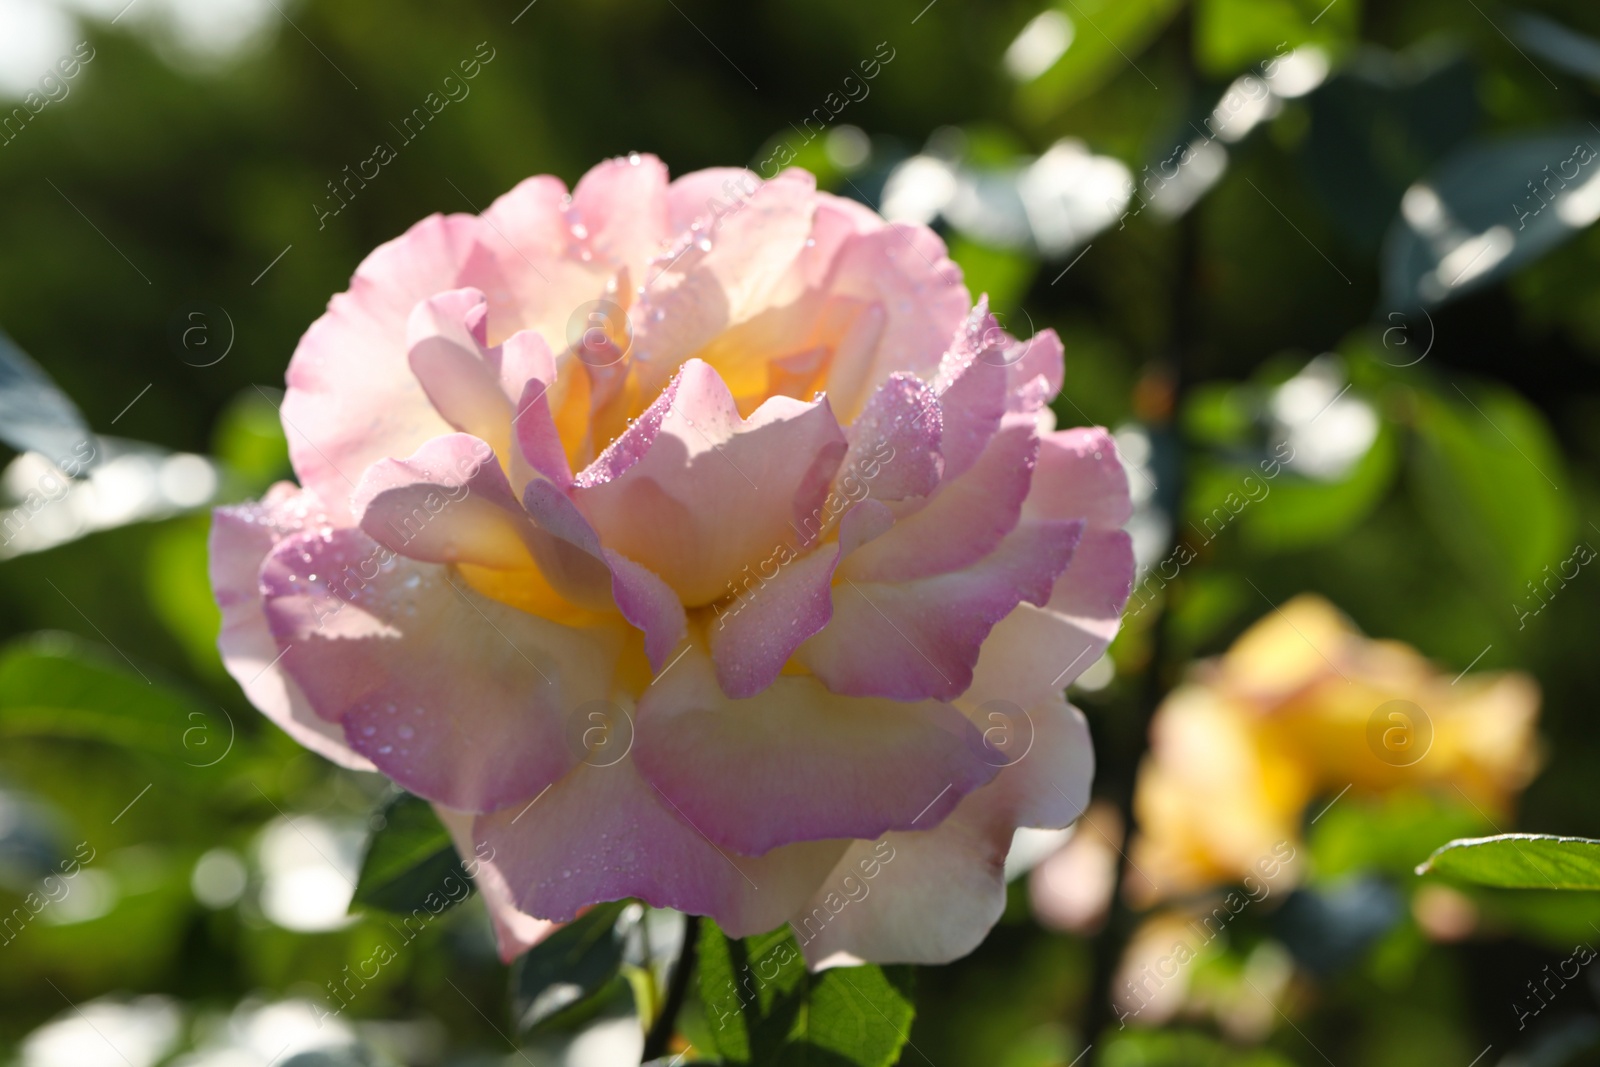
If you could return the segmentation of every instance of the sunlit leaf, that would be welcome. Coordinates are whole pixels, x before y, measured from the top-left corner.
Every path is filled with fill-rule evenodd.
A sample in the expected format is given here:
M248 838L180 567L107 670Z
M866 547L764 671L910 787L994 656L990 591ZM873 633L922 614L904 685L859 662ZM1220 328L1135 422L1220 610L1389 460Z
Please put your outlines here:
M1547 59L1566 71L1593 80L1600 80L1600 40L1577 32L1557 21L1532 12L1512 11L1510 20L1514 35L1534 54Z
M710 921L703 925L700 946L700 991L712 1037L727 1063L783 1067L832 1065L862 1067L884 1067L895 1062L908 1038L914 1011L911 995L912 973L909 967L836 967L814 975L809 971L789 929L741 940L729 939Z
M251 387L237 394L219 416L212 438L212 448L216 457L241 484L241 488L257 492L290 473L287 443L276 404L282 400Z
M1241 532L1251 545L1267 551L1286 551L1326 544L1345 536L1366 518L1390 489L1399 466L1400 447L1397 434L1387 425L1381 425L1372 445L1341 479L1329 481L1307 478L1288 473L1270 482L1270 496L1241 516Z
M1039 116L1053 114L1094 91L1113 76L1124 71L1150 85L1152 92L1159 91L1159 84L1151 80L1149 61L1141 63L1138 57L1182 6L1182 0L1063 0L1056 7L1071 25L1070 42L1063 56L1043 74L1020 89L1020 98L1025 110Z
M1454 840L1438 849L1416 870L1418 874L1437 874L1480 885L1508 888L1541 889L1600 890L1600 840L1532 834L1504 834L1490 837Z
M1315 44L1329 51L1339 51L1352 40L1360 22L1361 0L1215 0L1200 0L1195 9L1195 48L1198 65L1209 74L1223 76L1237 73L1253 63L1305 44Z
M178 759L186 758L185 732L220 715L139 673L139 668L121 658L115 651L98 649L65 635L51 634L18 641L0 653L0 737L48 737L95 741Z
M351 907L376 909L401 914L424 910L436 915L466 898L472 885L449 835L428 802L404 792L387 804L382 812L383 828L372 833L360 871Z
M145 571L146 592L152 608L188 654L191 662L200 672L219 678L223 672L216 642L222 618L213 595L207 567L207 541L210 525L209 515L199 514L171 521L153 538Z
M1291 1067L1295 1062L1266 1049L1242 1049L1200 1032L1177 1030L1158 1030L1130 1027L1109 1039L1096 1061L1097 1067Z
M1026 338L1033 332L1027 319L1013 316L1035 275L1038 265L1033 257L1019 251L993 248L958 236L951 240L949 255L962 269L965 282L974 294L988 294L991 308L1015 336Z

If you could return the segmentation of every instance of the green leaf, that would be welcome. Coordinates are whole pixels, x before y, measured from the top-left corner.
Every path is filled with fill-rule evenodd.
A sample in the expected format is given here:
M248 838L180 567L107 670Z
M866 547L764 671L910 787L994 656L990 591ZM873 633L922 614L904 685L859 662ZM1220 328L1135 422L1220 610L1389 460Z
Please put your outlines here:
M1311 809L1311 815L1322 812L1307 833L1312 869L1319 881L1335 880L1364 872L1377 871L1402 876L1416 868L1416 858L1432 849L1438 841L1489 831L1493 826L1460 794L1439 795L1420 791L1403 790L1369 798L1346 797L1330 807L1323 807L1333 799L1331 794Z
M1096 1062L1103 1067L1293 1067L1294 1062L1273 1051L1265 1049L1240 1049L1201 1032L1190 1030L1142 1030L1132 1028L1114 1035L1104 1044L1103 1053Z
M263 490L275 480L290 473L287 444L278 410L274 402L252 387L237 394L219 416L212 443L215 456L241 484L237 487L252 494Z
M1439 848L1416 869L1418 874L1436 873L1470 883L1503 888L1589 890L1600 890L1600 840L1532 834L1503 834L1491 837L1454 840Z
M224 715L146 678L111 651L99 649L64 634L44 634L14 643L0 654L0 737L47 737L93 741L190 762L207 762L185 747L197 737L187 731L213 728Z
M1219 77L1234 74L1257 62L1308 43L1313 43L1337 53L1352 42L1359 24L1360 0L1345 0L1331 5L1324 0L1200 0L1195 9L1195 48L1198 64L1205 73Z
M985 293L989 296L991 310L1014 335L1025 338L1035 332L1031 323L1019 316L1016 321L1006 321L1019 306L1036 274L1037 264L1033 257L1020 252L992 247L957 235L950 240L949 255L962 269L964 279L972 293Z
M386 805L382 812L383 828L372 833L362 864L351 908L367 908L402 914L424 910L436 915L465 899L473 885L456 852L452 839L427 801L404 792Z
M1385 306L1395 309L1435 306L1499 280L1547 253L1596 221L1591 191L1580 194L1595 171L1600 141L1589 127L1574 125L1560 131L1471 142L1449 155L1426 179L1431 195L1393 217L1382 263Z
M1020 89L1020 102L1031 117L1045 119L1095 91L1112 77L1121 74L1145 84L1149 81L1152 64L1139 62L1140 55L1182 6L1181 0L1068 0L1055 6L1072 27L1070 45L1060 59L1046 72ZM1152 81L1150 91L1157 91Z
M1515 610L1512 601L1525 598L1535 611L1541 602L1533 599L1525 584L1541 577L1541 568L1554 568L1573 550L1574 520L1568 494L1559 486L1568 480L1557 443L1541 412L1505 387L1462 389L1458 386L1435 395L1418 393L1414 487L1418 504L1439 539L1466 573L1477 575L1494 595L1506 597L1508 615Z
M810 973L789 928L742 940L730 940L709 920L703 925L700 946L700 990L713 1040L727 1063L783 1067L884 1067L895 1062L908 1039L913 1015L911 967L838 967L816 974Z
M199 672L217 679L226 678L216 645L221 623L221 615L214 596L207 568L207 542L211 521L209 514L198 513L173 519L153 534L145 569L145 589L151 608L185 650L192 664Z
M564 926L520 958L512 977L513 1013L519 1032L525 1034L537 1028L552 1029L590 1014L584 1006L601 1007L619 988L627 924L618 921L629 901L598 904L571 923Z

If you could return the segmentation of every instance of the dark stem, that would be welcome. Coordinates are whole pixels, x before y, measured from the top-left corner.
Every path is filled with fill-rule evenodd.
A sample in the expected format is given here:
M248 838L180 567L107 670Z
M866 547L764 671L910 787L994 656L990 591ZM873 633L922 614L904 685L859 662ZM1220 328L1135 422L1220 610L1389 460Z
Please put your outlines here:
M687 996L689 984L695 968L699 931L701 920L700 916L686 915L683 946L672 973L663 1005L646 1036L641 1062L647 1063L666 1054L670 1040L676 1031L676 1021Z
M1113 982L1124 950L1140 920L1127 903L1124 886L1131 861L1125 858L1136 831L1133 809L1139 766L1148 749L1148 729L1155 712L1177 679L1170 605L1177 586L1163 591L1151 629L1151 653L1127 743L1106 754L1103 796L1117 807L1123 826L1123 857L1116 867L1106 921L1092 943L1090 985L1082 1016L1083 1040L1095 1044L1115 1019ZM1181 423L1182 405L1194 375L1201 318L1198 267L1200 239L1197 208L1192 208L1176 224L1176 259L1172 296L1174 320L1166 371L1170 376L1170 405L1165 424L1150 425L1156 456L1165 453L1166 465L1158 471L1158 500L1172 515L1175 544L1181 541L1188 458ZM1174 34L1188 48L1192 32L1186 11L1175 22Z

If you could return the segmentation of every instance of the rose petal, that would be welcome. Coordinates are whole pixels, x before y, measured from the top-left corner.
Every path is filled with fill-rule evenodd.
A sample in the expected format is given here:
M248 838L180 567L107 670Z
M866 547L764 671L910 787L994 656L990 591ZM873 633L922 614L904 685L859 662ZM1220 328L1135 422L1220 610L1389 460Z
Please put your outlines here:
M657 428L639 455L637 442L617 442L631 463L604 482L597 471L585 470L578 479L572 498L608 546L660 575L690 607L723 598L742 569L769 557L781 546L799 541L797 522L820 505L847 446L825 399L808 405L785 398L770 399L747 420L741 419L730 394L714 370L698 359L683 366L675 389L663 394L648 416ZM608 452L595 464L609 474L622 464Z
M870 483L866 491L877 500L896 501L930 494L940 481L943 465L940 449L943 420L939 403L931 388L911 374L895 374L875 392L855 422L846 430L851 445L841 469L843 476L853 475Z
M698 222L701 229L711 230L722 217L740 209L760 187L761 183L754 172L741 168L710 168L683 175L671 182L667 189L668 225L673 236L679 235Z
M680 247L669 248L647 272L635 322L635 353L646 391L659 390L673 371L726 330L771 307L780 307L800 297L805 284L794 266L809 235L815 205L814 178L804 171L790 170L763 184L708 231L686 233L679 237Z
M479 243L482 224L475 217L434 215L374 251L359 265L348 291L332 298L328 311L307 330L290 363L282 412L292 463L304 486L320 495L334 521L349 522L347 499L361 473L379 459L409 454L426 441L451 431L449 424L437 414L407 362L406 325L415 305L439 293L471 285L487 290L504 287L492 256Z
M410 315L407 326L408 364L439 414L455 428L491 442L500 437L498 454L506 454L506 433L510 423L510 404L499 382L498 350L486 350L481 341L488 307L486 296L475 287L444 292L419 303Z
M563 488L571 486L573 478L567 455L550 409L547 381L539 378L529 378L520 396L512 424L517 456L527 468L525 472L513 467L524 487L533 474L548 479ZM524 336L537 340L537 336L525 331L516 335L505 344L508 351Z
M726 608L716 605L717 624L708 628L708 641L721 688L731 698L753 697L771 685L801 642L821 630L831 618L831 583L839 556L839 546L824 546L797 561L786 545L781 553L760 564L763 572L769 564L775 569L772 578L753 573L741 583L744 593Z
M939 396L943 422L941 451L945 458L945 479L955 478L976 463L1001 425L1007 406L1007 373L1002 349L1011 341L988 311L986 297L968 315L941 361L934 387Z
M686 613L675 593L654 573L616 552L606 550L603 557L612 572L612 593L619 609L626 619L645 634L645 649L653 670L660 671L667 658L683 640L687 633Z
M571 212L576 237L597 256L610 263L626 267L632 277L643 278L647 263L674 233L668 222L667 189L667 168L657 157L637 154L610 159L593 166L579 181L573 192Z
M1084 518L1091 529L1120 529L1132 515L1132 508L1126 472L1119 459L1114 439L1102 427L1070 429L1042 435L1032 486L1024 511L1031 517L1056 519Z
M1008 411L1032 412L1060 393L1064 377L1063 345L1054 329L1045 329L1025 342L1016 342L1006 350L1005 359L1008 366Z
M725 698L703 653L690 652L647 690L639 706L634 760L640 770L695 827L720 845L747 855L761 855L776 847L800 841L875 836L889 829L933 828L969 792L993 778L997 765L987 761L977 729L950 705L833 696L812 678L785 675L750 702Z
M1081 531L1081 522L1039 522L1024 523L1006 537L991 555L962 570L894 583L853 580L847 576L833 586L833 619L825 629L802 645L797 655L833 692L861 696L885 696L900 700L951 699L969 687L980 651L992 627L1023 601L1044 603L1056 578L1068 564ZM893 530L857 552L867 551L893 536Z
M483 867L495 869L514 890L520 911L564 922L572 920L582 906L634 896L653 906L712 916L729 936L742 937L766 931L781 923L811 892L844 850L843 842L810 842L773 850L762 857L730 856L702 835L638 774L630 758L610 766L580 765L526 810L508 809L477 818L473 837L494 851Z
M436 804L432 807L450 834L458 854L471 870L475 870L474 881L482 896L494 930L501 961L508 964L559 929L561 924L529 915L517 909L512 891L499 870L479 860L473 833L474 815Z
M1014 424L996 436L974 466L961 476L946 480L922 508L898 517L893 530L852 554L841 565L841 576L852 580L877 582L906 580L950 572L969 566L993 551L1016 526L1029 491L1038 442L1030 426Z
M565 740L565 718L588 700L607 698L622 638L614 631L564 627L495 602L453 582L445 568L398 558L357 530L337 530L326 536L302 535L280 543L261 571L268 621L283 653L282 663L320 717L343 725L349 744L407 790L463 811L487 811L529 798L561 776L578 758Z
M535 534L532 522L518 503L492 449L486 442L467 434L449 434L426 443L407 460L381 460L363 475L350 503L362 530L378 543L411 559L437 563L463 562L499 569L526 569L534 564L530 543Z
M1087 804L1093 769L1092 749L1081 713L1058 699L1030 710L1030 747L1012 758L994 781L970 794L940 826L925 832L885 834L880 842L856 841L812 898L790 921L811 966L825 966L842 957L882 964L899 963L943 964L974 950L1005 910L1004 862L1017 826L1065 827L1079 816Z
M493 202L482 215L483 230L478 238L493 257L503 282L495 287L482 286L490 300L490 341L496 343L522 329L537 330L555 354L567 351L572 316L603 292L606 283L622 265L592 254L584 260L585 245L573 234L566 187L556 178L541 176L525 180Z
M223 618L218 644L223 663L253 704L299 743L342 766L372 771L372 764L345 744L343 729L317 716L294 681L283 672L280 651L264 615L259 576L263 562L279 541L328 522L315 496L284 482L272 487L261 502L215 509L208 545L210 581Z
M842 420L852 420L874 391L895 372L909 372L930 379L954 332L972 305L958 267L947 257L944 243L928 228L897 223L847 237L841 244L825 286L830 294L880 306L884 317L881 338L870 350L845 358L835 357L826 389Z

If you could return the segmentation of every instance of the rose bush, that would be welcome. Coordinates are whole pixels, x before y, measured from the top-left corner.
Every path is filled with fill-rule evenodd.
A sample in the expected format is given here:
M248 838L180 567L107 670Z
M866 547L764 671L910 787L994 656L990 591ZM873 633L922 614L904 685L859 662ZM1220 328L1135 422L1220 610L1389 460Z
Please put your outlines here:
M221 653L253 703L304 745L347 767L375 769L434 804L465 855L488 856L477 875L508 959L589 903L629 897L712 917L734 937L795 923L809 961L945 962L974 948L1005 905L1001 865L1018 826L1066 827L1086 804L1093 763L1087 727L1062 690L1113 638L1132 577L1126 478L1102 429L1056 430L1047 404L1062 385L1062 346L1050 331L1018 342L970 297L938 237L922 226L890 225L861 205L818 192L802 170L763 183L744 170L703 170L669 183L661 162L636 155L599 164L570 193L553 177L529 178L479 216L432 216L371 254L297 347L281 413L300 487L280 483L260 502L217 510L211 540L211 577L224 616Z

